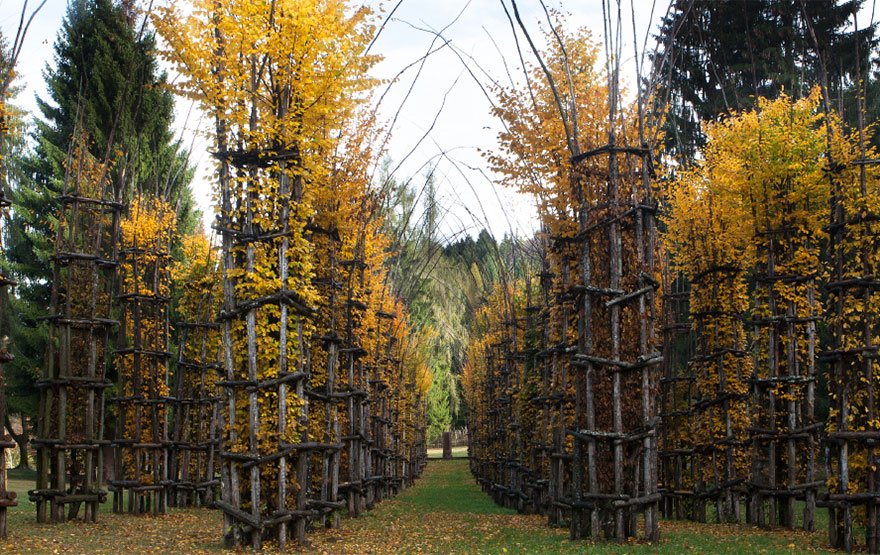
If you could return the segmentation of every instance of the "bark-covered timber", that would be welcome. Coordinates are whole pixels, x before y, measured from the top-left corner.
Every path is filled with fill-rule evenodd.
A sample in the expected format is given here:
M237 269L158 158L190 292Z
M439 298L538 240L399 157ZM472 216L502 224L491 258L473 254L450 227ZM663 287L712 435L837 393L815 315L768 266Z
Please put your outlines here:
M117 324L113 317L120 217L123 208L120 190L109 182L106 167L92 158L85 148L85 139L78 139L69 157L63 193L59 198L59 217L53 257L53 278L49 325L49 345L43 374L36 384L40 391L37 434L33 442L37 449L37 482L29 497L36 503L37 522L63 522L77 517L84 505L83 519L89 522L96 521L99 504L105 502L107 493L102 487L103 467L102 448L110 443L104 438L105 408L104 391L112 385L105 376L111 349L111 331Z
M213 292L199 291L198 308L191 321L175 322L178 349L171 414L171 448L169 502L175 506L211 506L219 491L218 450L221 433L219 425L220 396L216 384L219 379L220 362L220 325L216 321ZM190 284L181 284L185 289Z
M109 400L116 408L116 429L112 443L115 453L114 479L110 481L114 512L163 514L167 511L170 480L169 467L171 446L169 404L173 399L169 391L170 329L169 315L171 277L170 273L171 249L175 221L172 209L163 202L136 197L123 221L121 240L118 302L120 322L115 362L119 377L117 395Z
M8 534L8 524L7 511L9 507L17 506L17 493L8 489L7 474L7 449L17 448L17 444L7 432L3 431L0 435L0 539L6 539ZM5 386L5 377L3 365L14 360L6 338L0 338L0 422L7 423L8 421ZM0 318L4 322L9 321L9 288L16 284L6 274L3 270L0 270ZM10 204L3 194L4 185L2 160L0 160L0 218L5 217L5 211L9 208ZM1 120L5 115L2 111L2 104L0 104L0 129L4 128L5 122ZM0 253L3 249L2 235L0 235Z
M694 506L697 502L694 497L695 452L693 439L690 433L691 421L693 413L694 379L689 367L689 361L693 355L694 345L688 300L690 287L683 275L673 275L667 264L664 264L662 309L663 319L663 375L661 385L659 417L661 422L658 430L659 488L663 494L662 511L666 518L684 519L693 517Z

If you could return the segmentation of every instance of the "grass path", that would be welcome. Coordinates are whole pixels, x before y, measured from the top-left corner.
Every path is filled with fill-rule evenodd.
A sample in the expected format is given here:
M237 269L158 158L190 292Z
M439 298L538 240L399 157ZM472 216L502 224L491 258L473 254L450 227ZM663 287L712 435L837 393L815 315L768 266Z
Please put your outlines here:
M394 499L385 501L359 519L343 519L339 529L313 531L306 552L335 554L436 553L484 554L545 553L656 553L667 554L690 553L786 553L821 552L825 539L824 532L809 534L784 531L763 531L744 526L701 525L666 521L661 523L662 540L655 544L594 544L567 541L567 531L549 528L543 516L523 515L497 507L475 484L469 473L466 458L449 461L431 461L424 475L415 486ZM12 510L10 518L11 541L0 545L0 553L224 553L220 543L221 518L218 512L205 510L173 510L171 514L155 518L101 514L97 526L74 522L61 525L39 525L34 522L34 506L27 500L26 491L33 483L20 478L9 484L20 493L21 505Z
M467 452L468 450L467 446L457 446L452 448L452 456L455 458L467 458L468 454ZM428 459L438 459L442 458L442 448L427 448L427 455Z
M569 542L566 530L548 528L545 517L521 514L496 506L475 484L469 473L467 460L456 459L451 461L431 461L425 474L415 486L395 499L383 503L362 518L345 520L339 529L323 531L313 535L313 548L316 552L340 554L371 553L551 554L584 553L676 554L683 553L786 553L821 552L825 536L820 532L812 534L784 531L764 531L745 526L723 526L663 521L661 525L662 540L654 544L592 544L585 542Z

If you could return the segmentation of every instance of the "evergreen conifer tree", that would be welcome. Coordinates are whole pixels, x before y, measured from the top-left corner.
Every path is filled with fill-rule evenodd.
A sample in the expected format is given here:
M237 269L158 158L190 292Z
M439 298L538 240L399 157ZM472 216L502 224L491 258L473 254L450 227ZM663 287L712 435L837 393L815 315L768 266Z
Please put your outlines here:
M876 25L866 25L857 32L851 29L852 15L861 8L863 0L686 0L674 0L668 16L662 21L658 39L663 46L655 56L655 64L665 64L659 77L663 89L659 97L669 101L666 138L668 150L681 160L689 160L704 142L699 122L712 120L730 111L753 108L757 97L776 98L783 90L795 97L807 95L812 86L819 83L823 65L827 71L830 91L841 107L851 103L854 79L857 74L856 45L861 49L863 59L877 47Z

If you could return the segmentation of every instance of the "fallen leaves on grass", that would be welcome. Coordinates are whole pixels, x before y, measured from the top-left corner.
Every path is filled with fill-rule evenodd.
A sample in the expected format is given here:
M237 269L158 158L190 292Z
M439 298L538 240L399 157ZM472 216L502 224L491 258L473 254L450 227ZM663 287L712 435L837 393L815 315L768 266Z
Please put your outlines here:
M147 516L135 517L125 515L101 514L97 523L91 524L75 521L59 525L47 524L38 524L31 519L10 526L10 539L0 547L2 553L93 554L176 553L188 553L197 555L220 551L221 547L220 533L222 524L219 514L212 511L195 509L175 511L167 515L156 517Z
M522 515L496 507L489 498L481 493L468 472L467 461L432 461L423 478L413 487L394 499L384 501L360 518L342 519L340 528L313 530L307 546L291 544L289 551L337 555L409 553L516 554L547 553L570 554L587 552L601 554L758 553L783 554L824 551L825 539L823 531L811 534L778 529L764 530L742 525L720 525L678 521L661 521L661 540L652 544L635 542L621 544L569 541L567 529L549 527L545 518L538 515ZM25 501L10 514L10 541L0 545L0 553L36 553L57 554L88 553L133 555L143 553L230 553L221 546L222 515L206 509L175 510L163 517L138 517L101 513L97 524L71 523L60 525L39 525L35 523L33 506ZM267 545L261 553L277 553L273 546ZM252 553L248 550L237 550L239 554Z

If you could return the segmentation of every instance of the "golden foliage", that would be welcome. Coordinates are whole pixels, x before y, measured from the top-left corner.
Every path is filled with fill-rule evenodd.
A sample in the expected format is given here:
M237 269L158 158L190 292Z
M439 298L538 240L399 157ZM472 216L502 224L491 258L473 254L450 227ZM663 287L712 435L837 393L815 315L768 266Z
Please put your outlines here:
M412 344L401 304L391 296L384 264L388 245L375 214L376 201L369 189L370 142L376 129L374 120L358 111L375 83L366 73L379 58L363 54L374 33L371 11L342 0L251 0L244 2L194 0L191 11L169 4L154 11L153 23L168 45L165 55L183 76L178 89L198 101L215 120L218 182L226 305L260 301L260 307L229 319L224 362L229 380L261 382L300 370L310 375L308 386L316 393L330 386L368 391L367 380L381 380L397 409L404 443L413 441L417 393L424 390L423 368L410 359ZM235 408L226 421L229 452L265 456L306 439L321 442L337 440L336 422L346 418L333 402L308 404L290 387L282 409L277 389L259 388L255 408L242 388L232 393ZM292 506L299 486L289 471L288 500L277 500L279 462L260 464L260 500L266 507ZM340 358L330 345L350 334L353 346L365 349L357 368L374 367L377 377L340 367ZM261 300L281 294L295 299L296 309ZM250 479L241 479L241 499L251 499ZM251 431L251 412L259 414L256 437ZM388 324L378 313L394 315Z
M697 337L697 355L690 365L695 377L695 401L704 406L692 420L690 434L698 453L709 449L723 453L733 448L733 475L748 476L749 452L744 447L750 428L787 430L790 424L785 410L776 410L776 421L771 421L762 406L748 403L749 377L802 376L812 373L816 348L816 320L822 313L817 283L827 277L820 257L822 245L827 241L826 228L830 191L827 176L828 125L837 126L836 121L828 121L819 109L821 98L818 88L806 97L796 101L785 95L775 100L759 99L757 108L706 126L707 143L701 159L692 167L679 171L670 186L665 241L676 269L691 281L690 308ZM767 386L777 401L807 402L809 383L777 381ZM699 475L707 484L725 478L725 457L716 457L699 464ZM776 321L783 317L792 319L787 334L778 335ZM748 337L744 328L747 313L755 325ZM809 426L812 422L798 421L797 427Z
M175 211L164 200L147 198L139 195L132 198L127 215L120 221L120 245L122 256L120 267L120 297L123 301L122 323L125 342L117 361L121 385L120 419L124 424L123 434L126 439L133 439L137 443L158 444L166 440L165 422L166 404L163 400L169 396L168 375L168 308L170 297L170 249L176 227ZM141 476L140 472L150 466L151 457L143 457L141 467L133 450L126 450L124 463L128 468L126 479L139 478L151 484L152 474Z

